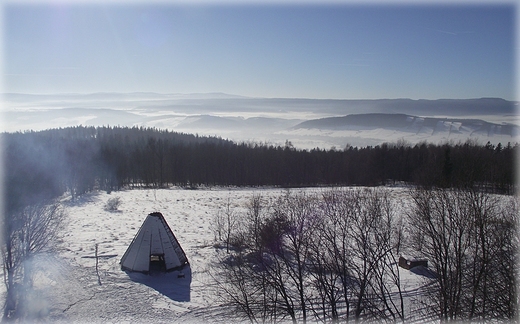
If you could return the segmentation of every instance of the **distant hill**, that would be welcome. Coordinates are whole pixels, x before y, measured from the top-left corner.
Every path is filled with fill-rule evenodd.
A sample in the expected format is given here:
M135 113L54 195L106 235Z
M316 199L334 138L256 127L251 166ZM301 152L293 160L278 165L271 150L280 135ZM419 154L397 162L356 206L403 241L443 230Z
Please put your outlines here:
M305 121L293 127L293 129L345 130L350 130L354 129L358 130L375 128L393 130L398 130L402 132L422 133L427 132L434 134L440 132L444 132L462 134L466 133L471 136L476 135L488 136L499 135L516 136L518 133L518 126L510 124L497 124L478 119L437 118L429 117L421 117L403 114L392 114L373 113L369 114L354 114L341 117L333 117L317 119Z
M499 98L480 98L476 99L443 99L433 100L391 99L367 100L346 100L346 104L353 109L367 109L361 113L397 113L427 116L437 116L441 115L448 116L501 115L509 115L515 113L516 103Z
M55 108L62 106L60 105L77 107L79 101L89 102L89 107L93 108L91 101L96 101L105 108L110 108L100 102L126 101L131 102L135 101L148 107L162 107L179 108L184 105L189 105L196 113L222 111L247 111L276 112L285 111L323 113L331 115L339 115L369 113L395 113L428 116L507 115L515 114L518 103L498 98L454 99L420 100L408 99L317 99L295 98L254 98L222 93L196 93L186 94L172 93L168 94L148 92L116 93L103 93L81 94L76 93L62 94L34 94L6 93L2 94L2 98L5 103L25 103L60 102Z

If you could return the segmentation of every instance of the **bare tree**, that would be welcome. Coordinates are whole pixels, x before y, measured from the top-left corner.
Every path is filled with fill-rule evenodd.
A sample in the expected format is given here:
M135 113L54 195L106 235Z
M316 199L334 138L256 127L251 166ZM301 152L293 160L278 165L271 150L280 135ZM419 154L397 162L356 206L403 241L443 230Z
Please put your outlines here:
M241 230L251 236L244 249L235 250L221 261L224 274L220 277L229 302L237 307L250 321L278 321L288 319L293 322L349 320L351 314L357 320L364 318L396 321L404 318L403 301L400 289L399 273L395 256L399 239L395 234L400 232L395 229L391 202L385 191L352 189L326 192L322 195L287 192L274 201L271 208L266 209L257 196L248 204L247 225Z
M386 190L376 189L348 189L324 192L321 207L325 217L318 230L319 239L313 260L315 264L313 274L316 278L318 291L324 307L330 307L330 315L322 309L324 319L331 318L334 322L342 319L349 320L351 314L357 320L364 318L384 320L388 319L393 320L404 319L404 306L396 257L400 241L400 225L393 212L393 205Z
M518 197L510 197L510 201L505 204L501 204L500 217L496 224L494 233L497 234L494 243L497 248L494 253L491 262L493 271L489 274L494 280L489 286L492 290L491 296L494 302L489 308L493 310L504 318L510 319L514 319L518 318L519 312L519 284L518 279L520 274L519 269L520 233L518 228L520 211Z
M248 202L246 206L247 207L246 216L246 221L248 228L248 236L252 241L252 245L257 248L261 249L260 234L261 229L262 225L266 218L269 211L269 208L266 202L262 196L255 193Z
M27 294L32 288L32 277L34 273L32 266L35 257L44 253L52 253L55 246L55 242L60 234L66 215L60 204L55 202L48 203L43 202L28 206L3 218L3 239L1 249L3 261L4 277L4 282L7 290L3 316L4 320L20 317L26 318L30 316L25 308Z
M336 255L333 249L328 248L327 235L317 235L311 243L311 254L310 258L311 274L314 282L315 296L311 296L311 300L315 302L310 305L314 313L316 319L320 319L325 322L329 319L333 322L338 322L340 315L340 309L342 300L342 287L337 283L341 283L341 274L337 269L337 264ZM316 228L320 231L326 228L325 226L320 226Z
M468 250L470 246L471 234L471 220L468 214L464 212L464 205L455 191L440 190L416 190L412 196L415 206L410 218L410 224L414 231L413 234L421 236L417 239L422 241L421 250L429 259L437 275L437 288L431 300L436 304L440 318L453 320L460 319L462 307L463 268Z
M351 270L351 257L352 253L351 246L349 239L353 209L351 203L355 201L354 196L352 191L340 190L332 190L323 193L320 208L323 214L322 220L316 232L320 233L319 238L313 245L315 252L315 258L313 258L314 267L316 270L314 274L317 280L317 289L322 300L322 305L323 321L329 318L333 321L339 320L341 316L340 309L343 309L343 318L348 321L350 314L354 288ZM330 313L326 312L326 307L330 307Z
M282 266L279 259L271 257L280 251L281 245L281 237L285 230L285 222L271 213L266 201L259 196L253 196L247 204L247 209L245 217L247 223L237 223L241 226L233 226L229 237L249 237L242 242L247 245L246 248L232 250L220 257L220 272L214 276L223 302L239 312L234 312L233 316L239 319L247 318L250 322L258 322L275 321L288 315L295 319L294 305L290 296L287 277L281 270ZM226 225L226 218L224 212L219 219L222 225L222 232L224 237Z
M365 317L383 320L388 319L404 319L404 307L400 285L399 273L395 255L397 250L395 234L393 209L387 191L382 189L364 189L352 191L343 198L348 207L350 220L347 241L350 257L348 264L351 279L356 283L352 286L354 295L354 316L357 321Z
M251 265L241 251L232 256L228 255L220 260L220 264L223 270L213 276L218 288L217 292L222 300L229 306L238 311L233 315L238 318L245 317L252 323L258 322L258 316L263 313L258 309L259 302L258 298L263 294L258 292L263 286L257 284L256 274L252 269Z
M515 260L517 253L517 225L518 206L515 198L502 197L474 191L468 191L464 196L469 206L469 211L474 219L473 242L469 255L470 262L465 273L465 284L470 288L465 295L465 306L468 312L467 316L470 320L479 319L483 320L500 318L505 319L512 319L517 308L514 289L515 285L514 277L517 266Z
M307 280L310 274L308 258L310 254L311 243L314 239L316 226L319 222L319 217L316 206L316 198L302 193L293 196L288 192L277 201L274 211L280 217L287 220L288 227L285 235L284 248L274 256L284 264L284 269L297 292L297 299L302 315L302 319L304 323L307 321L308 314L307 289Z
M432 304L438 316L444 320L468 320L513 319L517 313L518 303L515 290L516 286L518 236L517 232L518 210L516 198L496 196L473 190L450 190L446 189L422 190L413 190L412 197L415 205L409 216L412 241L416 243L415 247L427 256L436 274L435 289L429 292Z
M238 216L235 212L232 207L232 203L229 197L224 207L218 210L213 220L212 225L213 231L215 234L215 240L222 241L226 244L226 252L229 253L230 247L232 244L234 239L238 238L239 230L239 220Z
M374 274L370 277L373 279L369 282L372 292L371 305L372 303L372 316L379 319L404 320L404 305L401 288L397 257L397 252L399 249L399 234L398 223L394 214L392 204L386 190L375 189L366 191L366 197L363 201L368 207L367 211L371 222L371 235L370 258Z

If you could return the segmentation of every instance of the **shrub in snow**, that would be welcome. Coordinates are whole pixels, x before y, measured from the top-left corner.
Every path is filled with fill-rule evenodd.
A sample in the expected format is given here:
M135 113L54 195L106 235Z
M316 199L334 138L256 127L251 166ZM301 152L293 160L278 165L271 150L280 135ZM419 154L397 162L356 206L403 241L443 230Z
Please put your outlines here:
M118 197L109 198L105 206L105 210L110 211L117 211L122 202L120 198Z

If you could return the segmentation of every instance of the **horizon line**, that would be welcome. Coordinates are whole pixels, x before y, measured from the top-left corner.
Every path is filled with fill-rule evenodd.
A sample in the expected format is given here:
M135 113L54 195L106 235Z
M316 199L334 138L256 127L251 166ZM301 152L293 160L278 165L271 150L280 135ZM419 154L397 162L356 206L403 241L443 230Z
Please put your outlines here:
M387 100L402 100L423 101L450 100L472 100L495 99L518 103L520 100L512 100L499 97L486 96L482 97L456 98L442 97L434 99L428 98L421 98L399 97L391 98L387 97L377 98L323 98L301 97L271 97L249 96L234 94L223 92L198 92L180 93L172 92L172 93L148 91L132 91L128 92L106 91L99 91L95 92L66 92L44 93L16 92L0 92L0 96L11 95L47 96L78 96L101 95L129 95L142 94L168 96L185 96L208 95L216 95L233 97L235 98L222 98L225 99L257 99L288 100L325 100L348 101L357 101L362 100L366 101ZM209 99L220 99L218 98L206 98ZM187 100L191 98L183 98ZM204 98L196 98L200 100Z

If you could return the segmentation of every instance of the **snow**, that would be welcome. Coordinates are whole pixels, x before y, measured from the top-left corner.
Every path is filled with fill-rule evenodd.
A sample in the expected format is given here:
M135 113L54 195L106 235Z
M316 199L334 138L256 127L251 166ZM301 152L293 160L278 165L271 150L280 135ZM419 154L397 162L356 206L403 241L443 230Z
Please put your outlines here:
M69 220L63 237L59 244L59 255L49 256L36 261L40 270L35 281L35 295L33 309L45 319L57 322L130 323L152 322L157 323L201 323L228 322L228 310L221 306L215 296L212 269L218 252L214 245L214 235L211 229L211 222L214 215L229 202L236 213L244 213L246 204L253 194L259 194L268 199L283 193L284 189L259 189L213 188L193 190L173 188L169 189L136 189L110 193L100 192L84 195L75 201L65 200ZM149 275L121 271L119 261L148 214L157 211L162 213L188 257L191 266L170 273ZM418 287L424 283L424 275L401 269L403 286L410 305L414 296L418 295ZM104 209L107 200L118 196L122 202L118 211L111 212ZM391 196L402 201L406 194L406 188L391 188ZM99 267L96 273L95 245L98 244ZM299 189L308 191L327 190L320 188Z
M67 321L112 322L196 322L218 321L218 301L212 299L209 269L216 256L210 222L216 212L229 198L235 208L242 208L254 190L186 190L177 188L158 190L130 190L108 194L100 192L82 197L75 202L66 202L70 221L63 240L60 256L67 265L68 276L56 279L55 287L61 291L57 295L54 288L50 297L52 308L49 315L51 319ZM138 273L128 274L120 270L119 261L148 214L155 211L162 213L187 255L191 266L182 270L185 278L179 278L179 270L163 275L149 276ZM104 209L105 202L114 196L121 197L122 203L119 212L109 212ZM97 281L94 254L96 244L98 244L100 258L99 267L101 286ZM278 194L280 190L260 190L269 195Z

